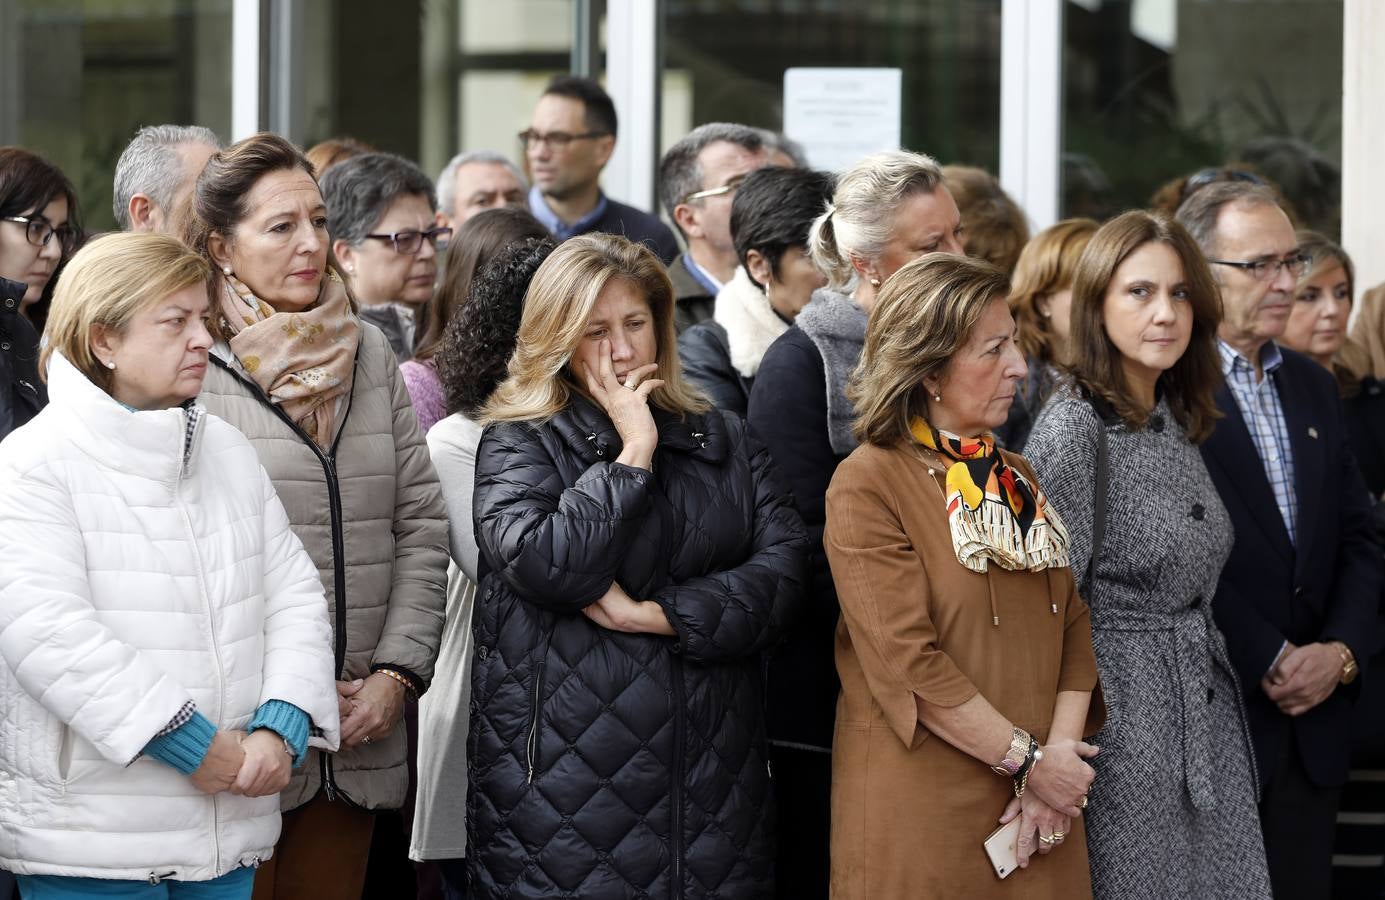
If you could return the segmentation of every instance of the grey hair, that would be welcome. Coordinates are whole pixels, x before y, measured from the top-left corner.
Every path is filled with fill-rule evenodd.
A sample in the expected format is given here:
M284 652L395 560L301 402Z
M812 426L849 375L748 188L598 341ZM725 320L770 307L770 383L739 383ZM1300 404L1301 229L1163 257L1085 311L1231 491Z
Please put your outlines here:
M1185 227L1205 254L1215 254L1218 234L1217 226L1222 210L1228 206L1234 205L1244 208L1252 208L1262 206L1280 207L1274 192L1267 186L1244 181L1224 181L1213 183L1195 190L1178 208L1175 217L1178 222Z
M701 151L713 143L728 142L741 147L749 152L756 153L766 149L766 142L760 130L739 124L715 122L698 126L673 145L663 156L659 170L659 189L661 201L669 218L675 221L674 210L687 195L701 189L703 174L697 159Z
M437 180L437 197L439 208L446 216L453 217L458 213L455 208L456 196L456 173L463 166L471 164L496 164L504 166L514 175L523 190L528 191L528 182L520 168L506 156L498 152L486 150L477 150L457 154L444 166Z
M899 150L878 153L865 158L841 175L831 205L813 224L809 234L809 251L815 266L827 276L830 290L845 291L854 284L856 277L851 256L872 260L877 257L890 237L896 212L905 199L917 193L930 193L943 184L943 173L938 163L927 155Z
M144 193L161 209L170 214L175 191L182 180L181 159L176 151L181 144L202 143L220 150L224 147L217 135L207 127L164 124L141 127L119 157L115 170L112 205L116 221L122 230L130 231L129 202L135 194Z
M394 154L386 153L369 153L353 157L331 167L321 176L320 185L328 213L328 230L332 240L342 240L353 246L359 245L387 213L391 205L402 196L421 195L426 198L431 209L436 210L436 198L432 181L415 163Z
M767 149L771 152L778 151L783 153L791 159L797 168L811 168L805 151L802 145L784 134L767 129L761 129L757 128L756 131L760 133Z

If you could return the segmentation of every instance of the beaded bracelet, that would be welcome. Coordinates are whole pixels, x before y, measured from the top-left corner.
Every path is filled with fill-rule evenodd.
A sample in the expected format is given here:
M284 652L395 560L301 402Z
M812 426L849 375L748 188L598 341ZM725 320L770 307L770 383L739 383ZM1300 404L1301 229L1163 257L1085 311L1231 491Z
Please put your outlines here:
M410 680L398 672L388 668L377 668L371 674L383 674L393 679L403 685L411 699L417 700L417 692L414 686Z

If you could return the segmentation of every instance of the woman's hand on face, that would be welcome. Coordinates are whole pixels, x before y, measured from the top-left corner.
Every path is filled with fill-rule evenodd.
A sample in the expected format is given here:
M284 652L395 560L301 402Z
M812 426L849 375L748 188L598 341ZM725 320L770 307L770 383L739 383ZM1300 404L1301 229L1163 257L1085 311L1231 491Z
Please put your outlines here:
M676 633L660 606L652 601L635 601L614 580L606 593L599 600L583 609L583 613L596 624L609 630L631 633L649 633L671 636Z
M402 713L405 689L404 685L387 675L377 672L366 678L361 686L348 701L350 712L341 719L341 747L352 748L368 740L385 737L399 720Z
M612 421L625 447L651 455L657 444L658 434L648 403L649 394L665 383L659 379L648 377L657 371L657 364L652 363L632 370L626 374L625 385L617 379L611 358L611 346L609 340L604 339L600 342L598 372L593 373L583 362L584 374L588 390Z
M1009 822L1017 815L1022 816L1019 836L1017 842L1017 858L1021 868L1026 868L1034 852L1045 855L1058 848L1067 837L1071 829L1071 818L1054 809L1033 794L1033 790L1027 790L1022 798L1012 798L1000 820L1003 825Z
M232 788L245 760L245 754L242 743L246 736L243 732L218 730L214 735L211 743L198 768L189 776L197 789L207 794L215 794Z
M286 749L283 738L268 729L257 729L242 741L244 761L234 783L230 788L231 793L252 797L259 797L279 793L289 784L291 773L291 758Z
M1060 740L1043 747L1043 758L1033 766L1028 778L1026 795L1032 791L1048 805L1067 816L1077 816L1081 814L1082 801L1095 777L1095 771L1085 760L1095 758L1100 748L1080 741Z

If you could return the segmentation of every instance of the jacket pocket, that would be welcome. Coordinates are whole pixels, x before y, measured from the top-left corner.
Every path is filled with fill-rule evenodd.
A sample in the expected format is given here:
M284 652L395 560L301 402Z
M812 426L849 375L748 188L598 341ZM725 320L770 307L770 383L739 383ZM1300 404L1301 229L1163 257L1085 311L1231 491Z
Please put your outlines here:
M537 766L541 739L542 697L546 660L541 656L533 668L533 672L530 699L531 704L529 725L526 737L526 757L527 783L532 784Z
M57 781L64 786L68 783L72 764L73 748L76 738L71 728L66 725L60 725L60 732L57 750L56 767Z
M530 710L529 726L526 736L526 784L532 784L536 773L540 771L540 754L542 734L542 716L543 696L548 655L552 639L554 624L550 622L544 627L541 639L535 648L534 657L531 661Z

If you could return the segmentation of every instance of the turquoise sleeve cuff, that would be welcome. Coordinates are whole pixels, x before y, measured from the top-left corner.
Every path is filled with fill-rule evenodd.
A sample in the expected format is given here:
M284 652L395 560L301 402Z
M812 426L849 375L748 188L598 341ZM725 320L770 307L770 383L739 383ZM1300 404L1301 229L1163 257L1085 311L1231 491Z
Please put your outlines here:
M289 702L278 700L269 700L260 706L247 728L247 733L263 728L274 732L284 739L292 750L293 764L296 768L302 761L306 752L311 718L302 710Z
M163 762L185 775L190 775L199 768L216 732L216 726L199 712L194 712L189 720L171 732L154 738L144 747L143 754Z

